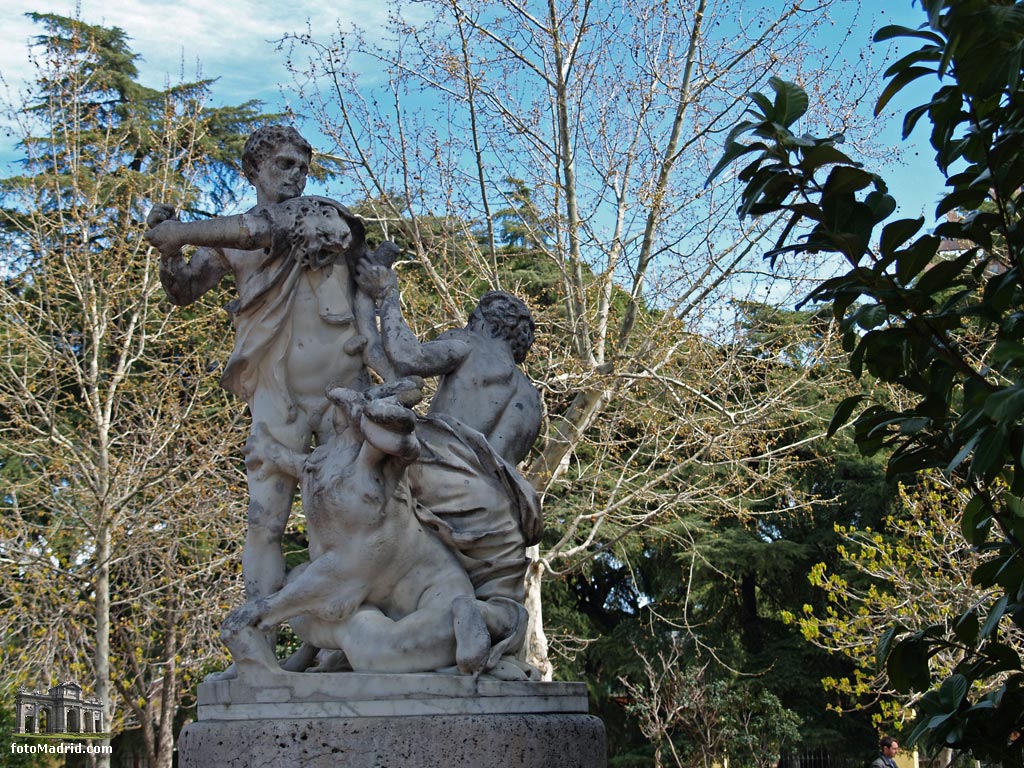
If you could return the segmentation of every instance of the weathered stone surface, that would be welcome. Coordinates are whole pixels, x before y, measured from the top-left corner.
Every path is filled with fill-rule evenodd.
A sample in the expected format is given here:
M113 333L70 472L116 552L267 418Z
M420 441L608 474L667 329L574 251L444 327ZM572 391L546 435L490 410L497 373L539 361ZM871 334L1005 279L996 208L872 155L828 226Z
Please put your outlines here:
M247 600L224 620L221 636L236 662L219 677L251 681L281 666L266 633L286 623L304 643L284 664L289 671L415 673L452 669L475 678L485 673L504 680L537 680L540 672L517 658L525 643L529 618L525 605L526 549L541 540L542 524L538 494L515 468L527 456L542 426L543 408L539 392L520 368L536 335L529 308L512 294L494 290L483 295L465 325L422 344L403 318L397 277L391 266L400 250L393 242L369 249L364 223L338 202L304 193L313 147L292 127L266 124L248 137L241 163L256 192L256 206L242 215L181 222L172 206L158 202L147 217L146 240L161 252L160 279L172 304L190 305L232 273L239 296L230 303L237 338L220 383L248 403L253 425L244 450L249 494L248 525L242 565ZM310 560L287 571L280 540L299 483L309 539ZM439 379L426 415L410 410L423 396L424 376ZM372 371L383 383L371 387Z
M196 722L183 729L179 742L179 764L181 768L601 768L606 765L604 727L597 717L582 714L542 715L518 715L378 717Z
M383 717L435 715L530 714L586 714L588 710L586 687L581 683L553 682L510 682L486 679L474 680L467 676L437 674L289 673L284 671L260 677L258 684L239 680L209 682L199 685L198 712L200 720L237 720L368 717Z

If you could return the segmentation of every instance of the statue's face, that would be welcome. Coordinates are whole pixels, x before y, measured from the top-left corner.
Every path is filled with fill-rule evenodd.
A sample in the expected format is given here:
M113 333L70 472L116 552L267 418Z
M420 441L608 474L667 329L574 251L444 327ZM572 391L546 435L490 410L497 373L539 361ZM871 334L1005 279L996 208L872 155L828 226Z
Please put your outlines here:
M263 202L277 203L302 195L305 187L309 166L309 156L299 148L291 144L281 144L259 164L254 183Z

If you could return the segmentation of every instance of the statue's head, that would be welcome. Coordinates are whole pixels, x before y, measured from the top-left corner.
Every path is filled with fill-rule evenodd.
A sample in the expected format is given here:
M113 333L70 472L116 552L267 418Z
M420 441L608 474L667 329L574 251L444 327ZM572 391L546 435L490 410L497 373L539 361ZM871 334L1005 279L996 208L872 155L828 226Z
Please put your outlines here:
M242 155L242 161L243 173L251 183L255 183L257 174L262 163L281 146L288 145L293 146L306 156L307 160L311 159L313 150L311 145L294 127L281 125L267 125L259 128L252 133L246 142Z
M470 315L468 326L472 329L487 329L492 337L509 340L516 363L523 363L535 339L535 325L529 309L526 304L513 295L503 291L491 291L482 296L477 306Z

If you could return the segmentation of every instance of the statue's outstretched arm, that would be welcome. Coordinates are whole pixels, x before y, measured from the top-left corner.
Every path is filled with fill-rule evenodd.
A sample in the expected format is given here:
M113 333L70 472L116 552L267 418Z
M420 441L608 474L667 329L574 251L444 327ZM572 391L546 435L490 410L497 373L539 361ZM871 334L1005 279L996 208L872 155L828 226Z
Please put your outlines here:
M252 212L191 222L182 222L174 218L159 219L153 215L158 212L155 207L146 221L152 226L145 234L145 239L166 257L179 251L186 245L252 250L259 248L269 248L272 242L271 223L267 216Z
M397 278L392 270L364 259L356 267L356 280L361 290L374 298L379 305L382 342L385 351L399 376L434 376L446 374L456 369L470 353L470 346L460 339L442 337L433 341L421 343L406 323L402 314L397 285Z
M176 305L188 305L216 285L230 269L222 254L214 249L225 248L248 250L270 247L272 238L271 224L265 216L249 213L194 222L177 221L173 208L159 203L149 214L147 221L151 228L144 235L145 239L161 252L160 278L169 299ZM181 252L184 245L201 246L187 261Z

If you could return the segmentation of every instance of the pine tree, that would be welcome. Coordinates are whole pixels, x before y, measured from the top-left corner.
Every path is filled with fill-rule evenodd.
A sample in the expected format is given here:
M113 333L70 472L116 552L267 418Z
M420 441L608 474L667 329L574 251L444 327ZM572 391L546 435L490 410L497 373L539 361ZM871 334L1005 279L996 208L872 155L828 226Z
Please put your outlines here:
M241 187L237 164L246 135L262 117L255 102L220 108L205 107L212 81L185 82L159 91L142 85L126 32L52 14L30 14L43 30L34 47L35 87L27 102L9 108L20 132L21 174L0 180L0 359L0 570L5 680L49 684L59 677L78 677L105 702L105 726L116 733L130 716L141 726L150 766L171 766L173 718L182 699L183 678L217 650L214 620L235 577L228 564L237 552L245 491L225 494L223 475L237 449L239 408L226 402L208 368L222 356L227 316L208 310L171 313L163 301L154 258L142 239L145 213L154 201L167 201L194 214L233 201Z

